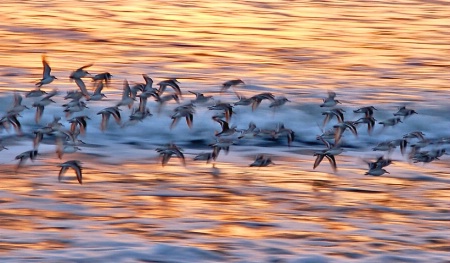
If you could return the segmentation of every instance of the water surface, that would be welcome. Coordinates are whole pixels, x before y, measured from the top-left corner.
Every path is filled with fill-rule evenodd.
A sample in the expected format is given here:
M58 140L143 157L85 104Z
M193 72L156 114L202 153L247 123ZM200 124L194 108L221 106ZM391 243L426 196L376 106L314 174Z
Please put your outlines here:
M449 157L445 155L429 164L414 163L396 149L390 156L395 162L386 168L390 173L379 177L364 176L367 166L362 159L373 159L383 153L371 151L379 142L401 138L404 134L418 130L423 131L427 139L449 138L449 33L448 3L437 1L351 1L225 1L128 1L78 1L2 1L0 25L0 109L3 115L11 107L14 91L23 95L32 88L42 73L41 54L45 53L57 80L42 88L47 91L58 89L55 103L46 108L42 120L36 125L32 98L24 98L23 104L29 106L19 117L24 135L19 137L13 129L1 130L0 137L8 150L1 151L0 217L1 221L0 256L3 262L76 262L85 261L152 262L449 262ZM227 155L221 152L214 165L191 161L196 154L209 151L220 125L210 119L216 112L206 109L210 104L197 106L192 129L182 120L172 129L170 116L177 105L170 101L159 114L157 103L150 99L148 104L153 116L125 129L110 121L108 131L101 132L99 110L119 102L124 78L132 84L143 82L142 74L148 74L156 83L167 78L178 78L183 92L182 105L195 97L186 91L202 92L224 102L237 102L233 91L219 93L222 83L231 79L241 78L247 85L235 88L241 95L249 97L262 92L271 92L276 96L285 96L292 101L274 111L266 100L254 111L248 106L236 106L230 124L244 130L251 120L261 129L273 129L280 122L295 132L296 138L290 147L284 137L275 140L267 137L237 140ZM33 131L59 116L67 129L69 124L62 111L66 92L77 88L68 76L74 69L92 63L91 73L112 72L112 84L104 90L106 100L87 102L89 108L73 116L86 115L91 118L79 152L56 158L54 138L45 138L39 147L40 154L35 162L28 161L17 173L15 156L32 148ZM336 157L339 169L335 174L326 160L315 170L313 153L325 147L316 140L323 120L321 104L328 91L335 91L348 121L363 117L353 112L357 107L373 105L378 109L373 116L379 121L393 117L399 106L406 106L419 112L398 125L384 129L378 124L371 136L363 125L358 128L358 137L346 132L343 139L344 153ZM155 149L170 142L182 147L188 163L184 166L175 158L162 168ZM57 164L76 158L83 162L84 182L79 186L70 170L60 183ZM249 167L256 154L270 155L276 165L261 168ZM448 143L430 145L427 149L448 149ZM121 107L124 122L131 112L127 107ZM337 122L334 118L324 129L330 128Z

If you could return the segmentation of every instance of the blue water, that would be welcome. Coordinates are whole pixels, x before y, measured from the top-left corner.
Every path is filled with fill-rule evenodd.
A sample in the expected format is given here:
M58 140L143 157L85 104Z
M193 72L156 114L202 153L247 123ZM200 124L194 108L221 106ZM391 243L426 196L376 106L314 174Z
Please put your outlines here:
M64 1L7 1L0 4L3 16L0 22L0 112L3 116L12 106L14 94L23 95L22 104L28 106L18 117L23 134L19 135L12 127L0 131L1 142L7 149L0 151L0 213L1 217L0 258L2 262L395 262L448 262L449 254L449 156L445 154L429 163L415 162L408 156L418 139L410 139L404 155L397 146L392 152L372 150L378 143L400 139L408 133L420 130L431 143L423 151L444 150L448 153L449 124L448 51L448 18L446 2L416 1L382 2L300 1L275 3L255 1L191 1L187 2L145 1L125 5L119 1L98 2L82 1L75 6ZM276 139L266 135L238 139L239 132L229 137L233 142L228 153L221 151L215 162L193 161L195 155L211 151L222 126L211 118L220 112L207 109L217 102L236 103L238 98L232 89L221 93L222 82L238 78L246 83L233 89L247 98L268 91L276 97L284 96L291 101L274 111L266 99L254 110L249 106L234 106L229 125L246 130L251 121L261 130L275 129L281 123L296 134L290 145L285 134ZM152 115L142 121L122 128L111 118L105 132L100 129L101 117L97 112L119 103L125 78L132 85L144 82L141 74L148 74L156 83L169 78L178 78L183 95L179 104L171 100L158 111L158 103L149 97L147 105ZM364 116L352 111L365 106L374 106L375 129L369 135L366 125L359 125L357 137L347 130L340 141L344 151L336 156L337 172L333 170L326 159L314 170L314 153L326 148L316 137L337 124L336 117L323 127L325 108L320 107L329 90L336 93L346 121L354 121ZM57 157L55 136L45 136L38 148L39 154L34 162L28 160L17 170L16 156L33 148L34 131L60 116L64 131L70 128L69 118L88 115L86 134L80 136L79 151ZM90 73L110 72L113 76L110 85L102 91L108 97L100 101L86 101L88 108L69 117L63 113L66 92L79 89L69 78L72 70L91 63ZM55 103L46 106L41 120L36 124L34 99L25 97L42 75L41 56L44 52L58 80L42 87L47 93L56 88ZM191 129L183 119L170 129L175 107L189 103L195 97L187 91L201 92L215 99L196 106ZM172 157L164 167L156 150L172 142L182 149L187 165ZM59 164L72 159L81 160L83 169L83 184L79 185L71 169L58 182ZM367 163L382 155L393 160L383 176L367 176ZM418 112L393 127L382 128L379 122L392 118L401 105ZM270 157L274 164L267 167L248 167L260 153ZM122 124L127 122L132 110L121 105ZM84 78L88 91L93 91L93 82ZM168 87L165 94L174 93Z

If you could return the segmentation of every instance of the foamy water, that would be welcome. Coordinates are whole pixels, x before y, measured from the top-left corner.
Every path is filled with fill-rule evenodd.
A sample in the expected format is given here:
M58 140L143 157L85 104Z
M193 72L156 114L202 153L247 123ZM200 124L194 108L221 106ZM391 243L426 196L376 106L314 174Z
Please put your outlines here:
M432 141L450 137L448 73L448 19L445 3L416 1L384 2L266 2L240 1L223 3L196 1L175 3L147 1L125 5L117 0L98 3L83 1L74 6L63 1L39 2L7 1L0 4L4 14L0 21L0 112L5 113L12 105L14 92L24 95L42 75L41 53L45 53L57 80L42 88L47 91L57 88L56 102L46 107L41 122L35 123L34 99L24 97L23 104L31 108L21 112L22 137L12 129L0 131L2 142L8 149L0 152L2 184L0 191L2 233L0 237L0 259L4 262L373 262L449 262L449 156L445 155L430 163L414 163L396 149L392 153L393 164L385 168L390 173L379 177L366 176L367 166L365 161L387 153L371 150L380 142L402 138L407 132L422 131ZM59 116L66 129L71 126L63 112L66 92L78 88L68 77L74 69L91 63L90 73L112 72L113 80L103 91L107 97L101 101L87 101L88 108L72 116L90 116L80 151L57 158L54 136L46 136L40 145L38 158L33 162L28 161L16 172L15 156L33 148L33 132ZM147 105L153 115L134 125L122 128L111 119L106 131L100 131L100 109L114 105L120 100L123 80L127 79L131 85L143 82L142 74L148 74L156 83L168 78L178 78L183 94L180 104L187 104L195 97L187 91L204 92L215 100L196 106L192 130L182 120L171 130L171 116L177 104L171 101L158 113L158 104L150 98ZM247 83L235 89L247 98L262 92L272 92L276 97L285 96L291 101L274 111L265 100L255 111L249 106L236 106L229 124L245 130L252 121L261 129L274 129L280 122L296 133L290 147L285 136L275 139L265 136L236 139L228 154L221 152L214 165L192 160L197 154L209 151L222 127L210 118L219 112L207 109L217 101L233 103L239 100L232 90L220 94L221 83L237 77ZM324 108L319 107L329 90L335 91L346 120L356 120L363 116L352 111L364 106L374 106L377 123L371 135L365 125L358 126L358 137L346 131L341 141L345 151L336 157L338 169L335 174L325 159L315 170L313 153L325 148L315 137L336 124L336 118L322 128ZM172 142L183 148L187 166L174 158L163 168L155 149ZM59 164L72 158L83 162L83 185L79 185L71 170L58 182ZM419 112L384 130L378 122L392 117L401 105ZM249 167L258 153L270 156L275 164L268 167ZM427 146L424 150L449 149L444 141ZM132 111L121 106L123 123ZM93 84L85 78L89 91Z

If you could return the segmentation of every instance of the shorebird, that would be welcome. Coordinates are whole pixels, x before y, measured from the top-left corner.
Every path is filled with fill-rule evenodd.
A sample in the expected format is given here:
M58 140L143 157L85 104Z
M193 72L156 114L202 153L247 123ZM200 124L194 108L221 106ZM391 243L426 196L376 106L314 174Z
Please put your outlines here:
M117 105L114 107L108 107L103 109L96 114L98 115L102 114L102 119L100 127L101 131L102 131L106 130L110 116L112 115L118 125L121 125L121 119L120 110Z
M11 115L18 114L19 114L26 109L30 109L27 106L23 105L22 104L22 99L23 99L21 95L16 92L14 94L14 99L12 107L7 111L7 114L13 114Z
M383 125L383 128L391 126L391 127L397 125L398 123L402 123L401 119L398 117L393 117L395 118L390 118L386 120L380 122L378 123Z
M269 106L269 108L273 108L276 109L282 106L287 102L291 102L286 97L282 96L283 97L275 98Z
M201 153L199 154L194 157L193 160L198 161L206 161L206 163L210 163L213 159L215 161L217 157L215 151L211 151L213 152Z
M354 122L350 121L343 121L345 122L338 123L338 124L333 126L335 130L335 144L338 144L342 136L343 132L347 129L349 129L356 137L357 135L357 130L355 125Z
M263 99L264 100L269 100L273 103L275 100L274 96L272 93L266 92L265 93L261 93L253 96L250 98L252 101L252 110L254 110L259 106Z
M104 99L102 98L106 98L106 95L102 93L102 91L104 87L103 82L99 81L100 82L96 82L96 87L94 93L87 98L88 102L90 100L94 101L98 101Z
M91 77L91 74L87 71L85 69L92 66L94 64L90 63L92 64L88 64L77 69L70 74L70 79L80 79L86 77Z
M127 105L130 110L135 100L135 96L133 96L132 92L127 80L125 78L123 85L123 90L122 97L121 101L116 104L116 106L122 106Z
M235 80L230 80L223 83L222 86L221 91L219 92L223 93L223 92L228 90L229 88L234 87L238 85L242 84L246 85L245 84L242 80L238 79L233 79Z
M103 72L105 73L96 74L96 75L92 77L92 80L96 82L98 81L102 82L104 81L108 86L109 81L111 80L112 76L109 72Z
M15 157L16 160L19 160L19 162L16 168L16 172L22 166L27 159L29 159L32 161L34 161L36 158L38 153L37 149L33 149L33 150L26 151L20 154Z
M334 172L338 171L337 170L337 167L334 155L327 153L326 153L323 151L319 152L315 152L314 155L315 157L316 155L316 159L314 163L313 168L314 169L319 166L324 157L327 158Z
M193 104L189 104L181 106L180 106L174 109L175 113L171 116L172 120L172 122L170 128L171 129L178 123L179 119L184 118L186 119L186 122L189 128L192 128L193 122L193 114L195 113L195 109Z
M396 113L392 114L395 116L403 116L404 118L405 119L410 116L414 114L418 114L415 110L411 109L407 109L405 106L401 106Z
M375 107L371 106L365 106L367 107L363 107L353 111L355 112L353 113L364 113L365 115L365 117L369 117L373 116L374 110L378 110Z
M0 132L2 128L3 129L9 129L9 124L11 124L14 128L16 132L20 137L22 134L21 124L17 118L19 116L21 116L17 113L14 114L8 114L0 118Z
M46 57L44 53L42 56L43 72L43 76L41 80L35 84L38 88L39 88L44 85L51 83L54 79L58 79L55 76L51 75L51 68L46 60Z
M382 168L387 166L391 164L392 162L392 160L390 159L386 159L382 156L380 156L374 161L370 161L364 160L364 162L366 162L368 166L369 170L373 170L377 168Z
M191 103L196 104L202 104L207 102L213 98L212 96L206 96L202 93L189 91L188 92L193 94L197 97L193 100L191 100Z
M183 165L186 166L185 159L184 155L179 147L172 143L170 143L170 144L162 148L157 148L156 150L160 155L161 160L162 162L162 166L165 166L173 155L174 155L181 160Z
M182 93L180 88L178 84L180 83L177 79L173 78L174 79L169 79L162 81L157 84L158 85L160 86L158 91L159 95L162 95L167 87L168 86L172 87L174 90L176 95L177 95L180 97L182 97Z
M346 111L340 108L336 108L334 109L333 109L322 112L322 115L326 115L325 116L323 123L323 127L330 121L333 116L335 116L340 124L341 123L344 121L344 112Z
M370 116L366 116L366 117L361 118L354 122L355 125L362 124L362 123L366 123L368 126L368 134L371 134L374 128L374 126L376 121L377 120L373 118L375 117Z
M336 95L336 93L331 91L328 92L328 97L324 99L323 98L323 103L319 106L322 107L332 107L338 104L338 103L342 103L340 101L335 99Z
M419 131L415 131L404 135L403 138L407 139L411 139L416 138L414 139L424 140L425 138L425 134L423 132Z
M274 164L271 159L270 157L265 157L264 155L260 154L261 155L257 155L254 162L249 165L251 167L263 167L267 166L271 164Z
M68 120L71 125L70 130L73 134L78 126L81 134L84 135L86 131L87 124L86 119L91 119L87 116L78 116Z
M57 91L55 90L48 94L40 100L33 103L32 106L37 108L36 109L35 122L38 123L40 122L45 106L47 106L52 103L55 103L55 101L51 99L53 96L57 94Z
M61 167L58 177L58 180L61 181L62 177L66 171L70 168L71 168L75 171L77 179L80 184L82 184L82 171L81 162L77 160L69 160L57 166Z
M224 103L218 102L216 104L208 107L209 110L222 110L224 113L225 119L228 123L229 122L232 116L233 112L233 106L228 103Z
M390 174L389 173L389 172L382 168L377 166L377 167L369 169L365 174L365 175L380 176L386 173Z
M222 128L222 131L215 134L216 137L225 136L229 136L234 134L237 130L236 131L236 126L232 126L230 129L228 122L225 121L219 118L215 117L212 118L212 119L220 124Z
M75 81L76 84L79 88L81 93L86 99L90 99L90 95L83 80L80 78L71 78Z

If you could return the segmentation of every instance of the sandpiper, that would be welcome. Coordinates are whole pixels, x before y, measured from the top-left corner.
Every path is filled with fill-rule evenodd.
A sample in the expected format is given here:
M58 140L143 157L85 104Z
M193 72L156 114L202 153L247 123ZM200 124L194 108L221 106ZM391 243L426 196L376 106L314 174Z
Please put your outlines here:
M336 95L336 93L331 91L328 92L328 97L324 99L323 98L323 103L319 106L322 107L332 107L338 104L338 103L342 103L340 101L335 99Z
M75 132L76 128L79 127L80 131L81 134L84 135L86 131L87 124L86 119L91 119L87 116L78 116L68 120L71 125L70 130L72 133Z
M77 160L69 160L57 166L61 167L58 177L58 180L61 181L62 177L66 171L70 168L71 168L75 171L77 179L80 184L82 184L82 171L81 162Z
M92 64L88 64L77 69L70 74L70 79L80 79L86 77L91 77L91 74L87 71L85 69L92 66L94 64L90 63Z
M186 122L189 128L192 128L193 122L193 115L195 112L194 104L191 103L186 105L180 106L174 109L175 113L171 116L172 120L172 122L170 128L171 129L178 123L179 119L184 118L186 119Z
M26 109L30 109L25 105L22 105L22 96L16 92L14 94L14 99L12 107L7 111L7 114L12 114L12 115L21 113L23 111Z
M98 101L104 99L102 98L106 98L106 95L102 93L103 87L104 87L103 82L96 82L96 87L94 93L87 98L88 102L90 100L94 101Z
M242 80L238 79L233 79L235 80L230 80L225 82L222 84L221 93L222 93L227 90L231 87L237 86L238 85L242 84L246 85L245 84Z
M275 98L269 106L269 108L273 108L276 109L282 106L287 102L291 102L286 97L282 96L283 97Z
M158 85L160 86L158 91L159 95L162 95L164 92L167 86L169 86L173 88L175 92L175 94L179 96L180 97L182 97L182 93L179 85L178 84L180 83L177 79L173 78L174 79L169 79L162 81L157 84Z
M404 118L405 119L410 116L414 114L418 114L415 110L411 109L407 109L405 106L401 106L396 113L392 114L395 116L403 116Z
M367 107L363 107L353 111L355 112L353 113L364 113L365 115L365 117L369 117L373 116L374 110L378 110L375 107L371 106L365 106Z
M162 166L165 166L173 155L174 155L179 158L182 162L184 166L186 166L185 159L184 155L179 147L172 143L170 143L170 144L162 148L157 148L156 150L160 155L161 160L162 162Z
M373 116L366 116L362 118L361 118L354 122L355 125L362 124L362 123L366 123L368 126L368 134L371 134L374 128L374 127L376 120Z
M213 152L201 153L199 154L194 157L193 160L197 161L201 160L202 161L206 161L206 163L210 163L213 159L215 161L217 157L215 151L211 151Z
M109 119L111 115L113 116L115 120L118 125L121 125L121 119L120 110L117 105L114 107L108 107L103 109L96 114L98 115L102 114L102 119L100 127L101 131L102 131L106 130Z
M15 157L16 160L19 160L19 162L16 168L16 171L22 166L27 159L29 159L32 161L34 161L36 158L38 154L37 148L32 150L26 151L20 154Z
M335 116L340 124L341 123L344 121L344 112L346 111L340 108L336 108L334 109L333 109L322 112L322 115L326 115L325 116L323 123L323 128L328 123L333 116Z
M275 100L274 96L272 93L266 92L265 93L261 93L253 96L251 97L252 103L252 110L254 110L259 106L263 99L264 100L269 100L273 103Z
M316 156L316 159L314 163L313 168L314 170L320 164L324 157L326 157L328 160L334 172L338 171L337 170L337 167L334 155L327 153L323 152L318 152L314 153L314 156Z
M264 155L260 154L261 155L257 155L254 162L249 165L251 167L263 167L267 166L271 164L274 164L271 159L270 157L265 157Z
M103 72L105 73L96 74L96 75L92 77L92 80L96 82L98 81L103 82L103 81L107 84L108 84L112 77L112 75L108 72Z
M132 92L127 80L125 79L123 83L123 90L122 97L121 101L116 104L116 106L120 106L127 105L130 110L132 106L135 100L136 100L135 96L133 96Z
M38 87L40 87L46 84L52 83L54 79L58 79L55 76L51 75L51 68L46 60L46 57L44 53L42 56L43 72L43 76L41 80L35 84Z
M229 136L234 134L237 130L236 131L236 126L232 126L230 129L228 122L225 121L219 118L215 117L212 118L212 119L220 124L222 128L222 131L215 134L215 136L219 137L222 136Z
M380 176L386 173L388 173L388 174L390 173L381 167L377 166L377 167L369 169L365 174L365 175Z
M188 91L188 92L193 94L197 97L193 100L191 100L191 103L198 104L202 104L207 102L213 98L212 96L205 96L203 93L197 92Z

